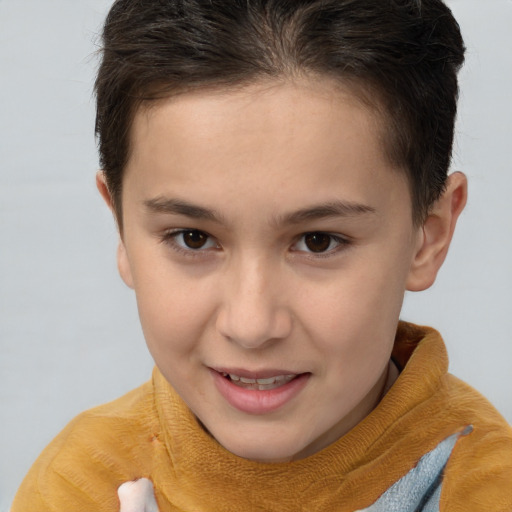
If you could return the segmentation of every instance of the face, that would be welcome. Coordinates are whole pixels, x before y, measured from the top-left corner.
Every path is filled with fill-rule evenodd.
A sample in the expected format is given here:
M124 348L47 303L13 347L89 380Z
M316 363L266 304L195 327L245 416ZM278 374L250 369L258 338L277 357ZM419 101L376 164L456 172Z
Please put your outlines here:
M243 89L187 93L140 110L135 117L132 134L132 151L123 182L123 235L119 253L119 268L126 283L135 289L145 339L159 369L214 438L235 455L259 461L282 461L306 457L329 445L358 423L374 408L382 393L402 300L421 234L413 225L409 189L403 173L388 164L380 144L378 118L348 92L333 84L306 79L292 83L254 84Z

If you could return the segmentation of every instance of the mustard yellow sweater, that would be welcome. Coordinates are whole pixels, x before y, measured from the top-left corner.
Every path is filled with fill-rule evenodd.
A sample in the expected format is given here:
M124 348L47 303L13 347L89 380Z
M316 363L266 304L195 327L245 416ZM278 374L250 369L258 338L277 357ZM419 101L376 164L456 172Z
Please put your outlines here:
M443 340L433 329L402 323L398 329L393 357L402 370L399 378L374 411L352 430L332 445L311 457L290 463L264 464L241 459L225 450L200 427L191 413L158 371L154 371L152 380L116 401L83 413L73 420L40 455L19 489L11 512L119 511L117 487L126 481L143 477L152 479L161 512L298 512L353 512L370 506L395 483L416 466L423 455L432 450L442 441L472 424L472 433L458 437L445 469L440 500L440 512L512 512L512 430L494 408L477 392L447 372L448 360Z

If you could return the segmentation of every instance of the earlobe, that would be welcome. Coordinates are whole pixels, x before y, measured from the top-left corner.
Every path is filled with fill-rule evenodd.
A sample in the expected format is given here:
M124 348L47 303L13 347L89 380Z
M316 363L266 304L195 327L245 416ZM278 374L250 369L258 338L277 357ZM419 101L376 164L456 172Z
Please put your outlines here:
M129 287L133 289L134 288L133 279L131 268L126 249L124 243L120 238L117 250L117 261L118 269L119 273L125 284Z
M130 264L124 243L122 237L120 238L117 250L117 263L120 276L128 287L133 288L133 279ZM105 173L102 171L98 171L96 175L96 184L98 191L113 214L115 218L116 216L111 196L106 182Z
M419 233L418 244L411 267L406 286L408 291L421 291L430 287L434 282L438 272L446 257L458 218L465 206L467 198L467 180L464 174L457 172L449 176L446 189L440 199L435 203Z

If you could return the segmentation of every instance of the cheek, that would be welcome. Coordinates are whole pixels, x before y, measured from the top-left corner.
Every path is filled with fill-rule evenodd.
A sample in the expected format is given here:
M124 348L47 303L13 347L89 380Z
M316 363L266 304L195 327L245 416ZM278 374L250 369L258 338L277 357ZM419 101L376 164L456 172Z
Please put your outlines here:
M140 280L135 276L135 288L140 319L146 342L151 353L157 363L171 361L180 356L185 356L191 352L198 343L211 320L214 299L210 295L208 291L188 280L184 280L180 274L168 268L163 272L154 271L150 274L146 273Z
M328 283L324 283L309 290L308 294L297 295L304 297L300 317L304 319L304 325L319 350L335 361L342 361L344 365L354 364L362 368L388 358L391 350L400 313L405 287L405 272L395 263L396 257L390 254L388 258L362 258L349 269L342 270Z
M390 279L385 275L374 270L368 271L355 272L347 279L342 278L335 280L327 286L309 290L304 302L303 311L310 319L310 324L316 325L327 333L336 333L341 334L348 329L366 330L379 329L385 320L390 318L392 323L397 320L400 311L404 293L404 284L403 279Z

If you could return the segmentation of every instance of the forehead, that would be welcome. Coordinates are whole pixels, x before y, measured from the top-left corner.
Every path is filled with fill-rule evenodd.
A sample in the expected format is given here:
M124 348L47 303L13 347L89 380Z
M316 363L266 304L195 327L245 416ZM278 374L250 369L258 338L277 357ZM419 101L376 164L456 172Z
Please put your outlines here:
M308 124L327 127L337 118L343 121L340 117L339 106L343 104L353 123L362 120L380 141L386 128L378 95L362 84L351 81L341 82L323 75L305 75L299 78L291 79L287 78L260 80L253 83L224 87L208 87L178 92L169 96L142 103L136 111L130 132L132 147L138 145L150 125L163 128L161 121L166 117L173 122L178 132L183 134L182 143L188 137L190 142L207 132L210 137L217 128L226 132L231 128L237 131L242 125L251 126L254 132L263 128L268 131L273 121L277 121L290 132L297 128L296 121L307 118ZM182 131L188 127L194 132Z
M335 186L343 195L345 191L363 193L367 184L403 181L404 175L389 164L382 146L382 125L380 116L348 88L329 80L303 79L283 82L262 82L236 89L198 90L155 102L140 108L134 119L131 135L131 155L127 166L125 180L134 181L149 197L173 192L167 189L189 185L207 198L216 183L223 183L222 192L229 190L232 194L249 196L257 189L267 186L278 187L281 202L296 191L321 195ZM379 194L379 188L369 187L365 194Z

